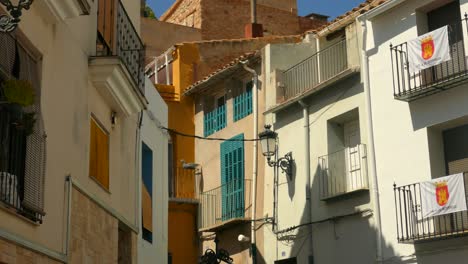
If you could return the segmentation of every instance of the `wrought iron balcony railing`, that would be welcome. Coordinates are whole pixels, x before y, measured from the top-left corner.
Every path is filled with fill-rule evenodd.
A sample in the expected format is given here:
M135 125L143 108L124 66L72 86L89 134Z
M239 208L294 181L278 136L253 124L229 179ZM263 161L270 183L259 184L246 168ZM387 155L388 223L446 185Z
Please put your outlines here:
M412 73L409 68L408 53L408 46L407 42L394 46L390 45L392 69L394 92L395 99L406 101L411 101L449 89L468 81L468 66L466 60L465 41L467 37L467 32L463 25L468 26L468 19L465 13L465 18L459 23L448 25L448 29L451 60L442 63L433 67Z
M319 84L331 79L348 68L347 47L346 39L344 39L316 53L310 57L295 65L284 72L284 82L285 88L284 95L284 99L287 100L301 94L306 91L313 88Z
M114 0L113 4L108 6L106 5L100 6L101 12L98 16L98 26L96 52L96 57L118 56L126 67L136 85L144 95L144 78L145 48L134 26L121 1L122 0ZM116 24L112 23L106 23L110 21L116 21ZM117 17L112 16L116 12ZM114 4L116 7L114 12Z
M235 180L216 188L202 193L200 195L200 217L199 228L202 229L213 228L229 221L234 220L242 220L251 217L249 209L251 202L251 180Z
M406 243L430 241L435 240L468 235L468 211L464 211L445 215L423 218L421 207L422 200L420 183L412 184L398 187L394 184L394 189L397 229L397 238L400 243ZM467 191L468 177L468 173L464 173L465 193L465 197L468 197Z
M367 160L366 147L363 143L354 147L344 149L325 156L319 157L320 172L319 177L320 199L325 200L345 194L368 189Z

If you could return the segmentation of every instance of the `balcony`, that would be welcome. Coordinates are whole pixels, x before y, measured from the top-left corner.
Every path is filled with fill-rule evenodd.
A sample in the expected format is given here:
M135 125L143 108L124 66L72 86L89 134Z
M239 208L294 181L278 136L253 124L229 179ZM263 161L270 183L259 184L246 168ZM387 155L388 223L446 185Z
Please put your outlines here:
M174 172L170 171L169 184L169 196L170 200L179 200L196 201L197 197L198 189L198 183L196 180L196 171L189 169L185 169L181 167L177 167Z
M369 185L368 183L366 147L363 143L354 147L346 148L340 151L319 157L319 164L320 168L319 177L320 199L324 201L332 199L341 196L361 191L368 191Z
M144 98L145 81L144 68L144 58L145 60L144 46L132 22L120 0L110 1L111 5L101 4L104 1L99 1L99 7L96 48L96 56L90 58L89 64L90 68L91 80L97 89L110 104L113 108L127 116L132 114L141 110L147 102ZM109 26L109 21L116 21L114 26L111 22Z
M36 223L41 223L45 214L43 211L43 199L42 194L44 186L45 144L45 137L40 125L41 119L37 120L37 124L34 124L32 133L27 131L21 123L18 113L6 104L0 104L0 203L11 211Z
M468 69L466 60L465 41L467 34L463 27L468 25L468 21L466 17L460 23L448 25L450 50L451 60L447 61L435 66L414 73L410 72L408 58L408 47L407 42L394 46L390 46L392 69L394 92L394 98L400 100L408 102L416 100L457 86L468 81Z
M445 215L425 218L422 217L421 202L421 194L420 183L397 187L394 184L394 191L396 212L397 230L397 238L400 243L410 243L425 242L456 237L468 235L468 211L464 211ZM467 191L468 173L464 173L465 191L465 196L468 197Z
M226 184L200 194L200 215L199 230L204 232L220 230L229 226L244 222L251 218L250 206L252 201L251 196L251 180L234 180Z
M349 69L348 64L347 40L344 39L316 53L310 57L297 64L285 71L283 76L284 88L283 100L286 101L303 94L308 91L315 89L321 84L331 80Z

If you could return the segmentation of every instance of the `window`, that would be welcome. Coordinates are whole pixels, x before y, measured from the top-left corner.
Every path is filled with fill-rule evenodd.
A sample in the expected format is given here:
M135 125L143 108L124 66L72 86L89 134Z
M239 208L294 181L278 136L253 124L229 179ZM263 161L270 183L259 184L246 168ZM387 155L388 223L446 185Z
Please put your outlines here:
M214 100L212 97L207 97L205 101L204 108L204 136L206 137L226 127L227 119L225 95L221 95Z
M152 194L153 184L153 153L151 149L144 143L142 143L142 156L141 160L142 176L142 189L141 193L142 197L142 233L143 239L151 243L153 239L152 235L153 227L153 208L152 204L153 198Z
M234 140L240 140L238 141L226 141L221 144L221 156L220 158L221 162L222 208L222 219L225 221L236 218L240 218L244 217L244 203L245 205L244 196L244 142L243 144L244 135L241 134L232 138Z
M41 93L37 60L32 56L30 50L26 50L21 41L15 34L0 34L0 100L3 104L0 104L0 204L5 204L17 213L41 224L44 213L44 185L46 154L46 138L40 108L40 99ZM22 86L22 98L29 98L27 104L24 100L21 106L17 97L9 97L8 92L12 86L15 90Z
M98 182L101 186L107 190L109 190L109 137L106 131L91 117L90 136L90 155L89 172L89 176Z
M358 108L342 114L327 121L327 130L328 154L319 157L320 174L319 177L320 198L324 200L345 194L368 189L367 172L367 158L365 145L361 143L360 127L359 120L359 112Z
M237 121L251 114L253 109L252 95L253 87L253 83L254 82L250 81L248 83L244 85L239 94L235 96L233 101L234 113L234 118L233 116L234 121Z

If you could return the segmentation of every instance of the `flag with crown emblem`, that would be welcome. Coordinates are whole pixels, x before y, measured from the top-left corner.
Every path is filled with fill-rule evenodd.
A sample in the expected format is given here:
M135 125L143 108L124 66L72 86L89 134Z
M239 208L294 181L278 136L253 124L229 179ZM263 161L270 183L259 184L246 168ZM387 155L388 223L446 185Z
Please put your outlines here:
M423 218L440 215L448 214L467 210L463 173L459 173L439 178L421 183L421 206Z
M408 61L410 72L417 72L421 70L429 68L451 59L450 52L449 40L448 35L448 25L428 33L420 36L417 38L407 42L408 48Z

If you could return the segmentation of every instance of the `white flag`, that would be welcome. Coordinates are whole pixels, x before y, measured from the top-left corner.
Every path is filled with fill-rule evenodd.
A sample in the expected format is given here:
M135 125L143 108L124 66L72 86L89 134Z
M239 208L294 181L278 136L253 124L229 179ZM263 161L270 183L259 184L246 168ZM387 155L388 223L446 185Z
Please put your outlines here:
M463 173L456 174L439 178L429 181L421 183L422 214L423 218L440 215L448 214L467 210Z
M409 68L412 73L434 66L451 59L449 42L448 35L448 25L428 33L420 36L414 40L408 41L408 56Z

